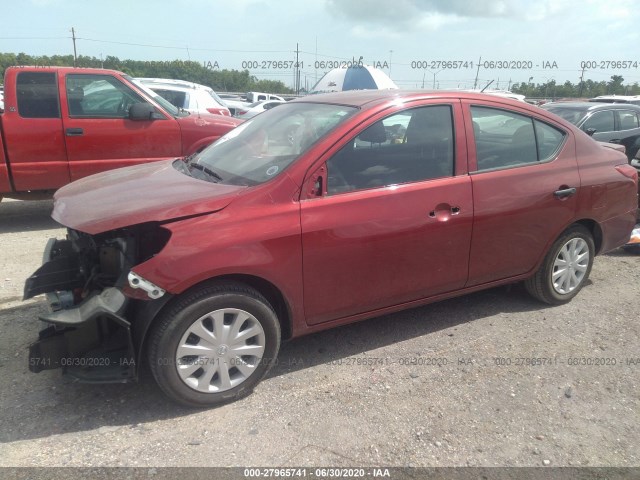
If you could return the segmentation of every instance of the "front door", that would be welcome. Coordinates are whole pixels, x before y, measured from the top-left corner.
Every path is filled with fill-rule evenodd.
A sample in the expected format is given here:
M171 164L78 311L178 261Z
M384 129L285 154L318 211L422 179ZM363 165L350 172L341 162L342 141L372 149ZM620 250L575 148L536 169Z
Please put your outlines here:
M467 174L456 175L456 159L466 163L464 136L456 141L453 118L459 118L459 104L439 104L407 109L384 118L358 133L326 162L327 186L325 194L318 198L303 200L301 206L303 255L304 305L307 324L316 324L411 301L460 288L466 283L473 214L471 180Z
M69 113L64 118L64 128L71 181L106 170L150 161L180 157L182 153L180 128L175 119L168 117L150 120L129 120L128 111L132 104L146 101L139 95L113 75L72 73L64 78L66 97L63 109Z

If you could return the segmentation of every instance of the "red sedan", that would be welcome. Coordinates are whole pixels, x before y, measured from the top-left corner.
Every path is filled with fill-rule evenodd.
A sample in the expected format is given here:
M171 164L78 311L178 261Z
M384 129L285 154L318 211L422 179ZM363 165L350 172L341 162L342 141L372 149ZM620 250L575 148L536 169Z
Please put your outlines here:
M49 241L43 266L25 283L25 298L45 292L53 312L39 317L51 325L30 348L31 371L60 367L79 380L121 382L136 378L141 355L148 355L154 377L169 396L185 405L200 406L217 404L247 395L275 362L281 340L503 284L523 281L531 295L548 304L568 303L584 286L596 255L626 244L636 219L638 175L623 153L599 144L571 124L540 108L494 96L461 92L358 91L307 97L279 106L239 126L194 158L131 167L82 179L56 192L53 218L69 228L67 239Z

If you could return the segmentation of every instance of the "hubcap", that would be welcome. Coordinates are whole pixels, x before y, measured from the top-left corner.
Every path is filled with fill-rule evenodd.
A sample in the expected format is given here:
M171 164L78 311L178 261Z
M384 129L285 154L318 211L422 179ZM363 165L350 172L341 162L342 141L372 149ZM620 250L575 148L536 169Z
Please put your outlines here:
M227 308L208 313L195 321L185 332L178 345L175 358L177 371L183 382L191 388L200 392L213 393L226 391L242 383L250 377L260 364L264 354L266 342L264 331L261 324L252 314L240 309Z
M588 267L590 259L588 244L583 238L573 238L566 243L560 250L555 260L553 268L552 279L554 290L560 294L567 294L579 287L585 277Z

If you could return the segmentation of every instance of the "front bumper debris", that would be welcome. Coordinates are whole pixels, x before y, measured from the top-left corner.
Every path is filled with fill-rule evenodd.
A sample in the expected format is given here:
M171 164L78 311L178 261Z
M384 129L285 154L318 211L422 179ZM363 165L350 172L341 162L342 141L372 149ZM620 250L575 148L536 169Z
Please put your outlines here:
M95 383L125 382L136 378L137 373L134 348L131 331L131 324L126 318L132 301L116 286L80 293L86 281L86 268L71 241L51 239L47 245L42 265L25 283L25 299L45 292L50 311L38 316L48 326L39 332L38 340L29 346L29 370L35 373L50 369L62 368L64 373L80 381Z

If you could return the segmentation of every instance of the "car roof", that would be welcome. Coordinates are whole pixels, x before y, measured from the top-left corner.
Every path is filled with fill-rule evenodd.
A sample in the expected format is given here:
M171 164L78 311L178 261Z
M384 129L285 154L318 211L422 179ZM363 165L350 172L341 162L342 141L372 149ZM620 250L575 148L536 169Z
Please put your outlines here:
M552 103L548 103L541 106L541 108L546 109L550 107L555 107L559 108L589 111L599 110L622 109L627 110L631 109L640 112L640 106L632 104L620 103L589 102L588 102L556 102Z
M410 90L388 89L386 90L354 90L310 95L292 100L290 103L306 102L321 103L331 103L357 107L370 107L393 99L410 100L433 99L452 99L489 100L495 103L502 103L521 108L527 108L528 104L505 97L487 93L471 92L456 90Z
M120 71L109 69L86 67L70 67L48 66L45 67L41 66L12 66L7 68L7 70L26 71L52 72L73 73L80 73L103 74L128 75Z
M594 97L588 101L601 101L605 100L620 101L636 101L640 100L640 95L635 95L631 96L627 95L617 95L605 95Z
M150 87L166 87L174 89L190 90L201 89L209 90L211 88L206 86L192 82L181 80L174 79L156 78L152 78L140 77L135 79Z

